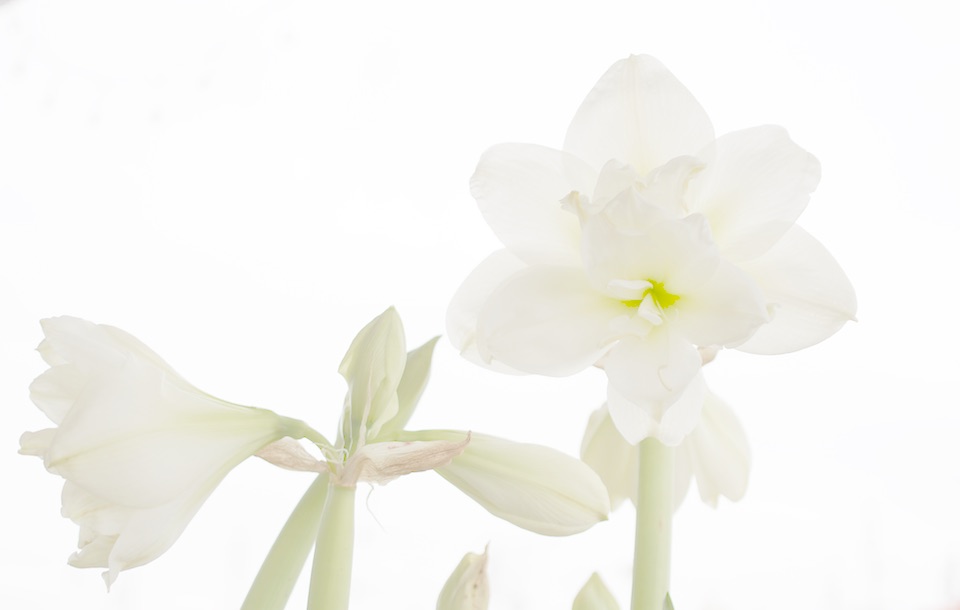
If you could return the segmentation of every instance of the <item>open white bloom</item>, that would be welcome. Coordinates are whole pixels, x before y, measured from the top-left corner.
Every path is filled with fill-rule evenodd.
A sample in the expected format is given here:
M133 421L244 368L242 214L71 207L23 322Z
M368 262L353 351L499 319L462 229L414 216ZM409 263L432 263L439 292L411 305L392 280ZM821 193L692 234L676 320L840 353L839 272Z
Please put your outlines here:
M616 427L631 444L652 436L675 446L696 426L705 391L696 347L732 347L756 353L781 353L806 347L827 338L855 313L854 292L839 266L820 244L794 224L819 180L819 163L777 127L762 126L715 138L709 119L691 94L656 59L636 55L613 65L586 98L573 119L562 151L529 144L500 144L483 154L470 186L487 223L507 247L481 263L460 288L448 311L448 333L466 357L501 370L561 376L598 364L608 372L608 406Z
M172 545L211 492L235 465L283 436L302 436L303 424L266 410L232 404L205 394L188 383L150 349L122 330L69 317L42 320L45 337L38 350L50 367L31 384L31 399L58 426L21 436L21 453L42 457L47 470L65 478L62 513L80 526L79 551L70 556L70 564L79 567L105 567L104 578L109 586L121 571L152 561Z
M705 397L699 423L677 448L674 466L674 508L678 508L685 497L692 480L696 480L701 500L715 508L721 495L733 501L741 499L746 491L750 466L750 454L745 434L732 409L709 390ZM606 404L591 415L581 446L581 458L599 474L610 494L611 507L615 509L626 499L637 502L640 450L639 446L628 444L615 427Z

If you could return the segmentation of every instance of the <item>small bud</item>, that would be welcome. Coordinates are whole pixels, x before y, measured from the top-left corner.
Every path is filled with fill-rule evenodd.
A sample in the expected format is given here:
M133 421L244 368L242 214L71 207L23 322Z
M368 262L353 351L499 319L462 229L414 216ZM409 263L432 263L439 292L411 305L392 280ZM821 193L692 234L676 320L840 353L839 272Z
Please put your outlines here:
M437 602L437 610L487 610L489 602L489 585L486 568L487 560L487 553L486 548L483 554L467 553L455 569L444 585Z

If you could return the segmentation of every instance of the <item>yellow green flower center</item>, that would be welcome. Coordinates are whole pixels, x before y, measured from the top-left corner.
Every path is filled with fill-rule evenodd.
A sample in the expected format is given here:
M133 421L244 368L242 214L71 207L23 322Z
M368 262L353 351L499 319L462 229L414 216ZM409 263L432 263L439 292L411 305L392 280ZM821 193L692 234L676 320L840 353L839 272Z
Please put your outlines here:
M631 300L621 301L628 307L639 307L643 299L648 295L652 297L656 305L662 310L666 309L678 301L680 297L667 291L664 287L663 283L652 280L646 280L652 285L643 294L640 300Z

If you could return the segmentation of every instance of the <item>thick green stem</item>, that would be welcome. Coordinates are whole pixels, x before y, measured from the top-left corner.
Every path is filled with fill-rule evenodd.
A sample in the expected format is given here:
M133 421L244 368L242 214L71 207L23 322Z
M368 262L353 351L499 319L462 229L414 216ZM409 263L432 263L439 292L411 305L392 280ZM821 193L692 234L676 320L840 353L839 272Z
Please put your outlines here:
M654 438L648 438L640 442L640 467L639 472L633 583L631 610L662 610L669 589L671 534L671 524L673 509L674 449L666 446Z
M307 610L347 610L349 602L354 538L354 510L355 488L339 486L331 483L327 496L316 541Z
M301 572L310 548L316 539L328 489L328 475L325 473L318 476L306 492L288 519L266 557L256 577L240 610L283 610Z

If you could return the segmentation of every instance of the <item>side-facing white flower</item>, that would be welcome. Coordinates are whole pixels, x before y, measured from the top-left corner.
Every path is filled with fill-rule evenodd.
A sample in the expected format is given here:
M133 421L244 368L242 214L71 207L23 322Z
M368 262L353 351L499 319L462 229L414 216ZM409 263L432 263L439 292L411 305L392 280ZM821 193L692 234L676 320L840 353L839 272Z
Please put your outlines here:
M79 549L68 561L76 567L103 567L108 587L121 571L153 561L171 546L212 491L232 468L265 446L284 436L303 436L304 424L262 409L236 405L212 397L189 384L149 348L122 330L67 316L42 321L45 338L38 349L50 368L31 383L31 400L58 426L21 436L21 453L41 457L48 470L65 478L62 513L80 526Z
M607 369L609 407L616 426L631 444L651 435L673 446L694 428L704 393L696 347L732 347L756 353L783 353L821 342L855 314L855 293L839 266L822 246L794 224L819 180L819 163L776 126L757 127L715 138L709 119L688 90L654 58L635 55L612 66L585 99L569 127L563 151L527 144L501 144L483 154L470 186L487 222L506 247L480 264L459 289L448 310L448 333L467 358L501 369L548 375L568 375L597 363Z

